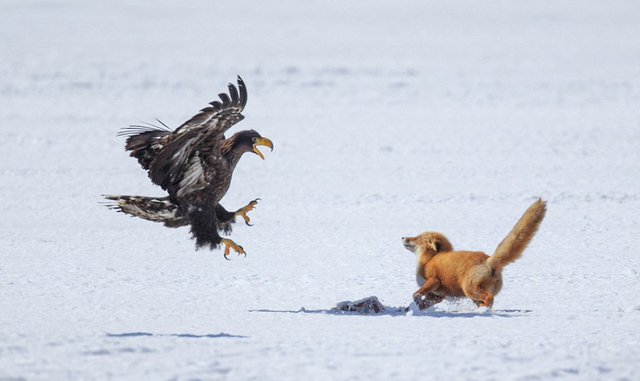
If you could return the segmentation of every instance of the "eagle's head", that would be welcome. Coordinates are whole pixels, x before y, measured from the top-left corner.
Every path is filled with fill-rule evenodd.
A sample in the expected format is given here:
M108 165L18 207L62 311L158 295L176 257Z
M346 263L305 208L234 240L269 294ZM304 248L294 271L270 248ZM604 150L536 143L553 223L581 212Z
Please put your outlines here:
M246 152L252 152L258 155L264 160L263 154L258 150L257 146L264 146L269 147L273 152L273 144L271 140L261 136L256 130L245 130L238 132L223 142L223 155L227 156L229 155L236 156L240 156Z

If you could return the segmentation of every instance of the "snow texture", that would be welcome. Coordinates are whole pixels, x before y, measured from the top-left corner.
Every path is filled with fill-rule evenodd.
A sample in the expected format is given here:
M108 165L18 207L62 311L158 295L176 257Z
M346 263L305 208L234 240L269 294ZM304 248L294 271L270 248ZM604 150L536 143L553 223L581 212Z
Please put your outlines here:
M636 1L326 1L167 1L4 0L0 2L0 344L0 380L170 379L175 380L330 380L433 379L449 380L640 379L640 82L640 3ZM237 222L232 236L249 254L226 262L220 251L195 250L187 228L173 229L113 212L101 205L101 194L164 195L125 152L119 128L158 118L174 128L212 101L239 73L248 85L249 101L238 129L255 129L276 144L264 161L252 154L242 158L223 204L231 211L258 197L263 200L251 214L253 228ZM505 285L492 310L478 310L468 300L448 301L426 311L405 311L416 288L414 256L402 247L400 238L429 230L444 232L456 248L492 252L529 205L539 196L549 201L547 218L521 259L504 270ZM331 313L337 302L375 295L385 307L385 314Z

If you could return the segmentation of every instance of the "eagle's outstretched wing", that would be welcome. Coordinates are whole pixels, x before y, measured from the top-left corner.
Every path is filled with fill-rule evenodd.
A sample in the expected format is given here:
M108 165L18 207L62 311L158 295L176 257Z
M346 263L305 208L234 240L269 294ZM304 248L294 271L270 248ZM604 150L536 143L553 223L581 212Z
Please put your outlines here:
M174 134L180 134L191 131L205 128L209 129L211 133L219 133L221 137L227 129L244 118L241 113L246 105L247 99L247 94L246 87L241 77L238 75L238 88L229 82L228 86L230 94L220 93L219 96L222 102L218 101L210 102L210 106L203 109L175 130Z
M214 180L217 169L222 164L221 143L227 130L245 117L241 114L247 102L247 91L243 80L238 75L238 87L229 83L229 94L219 93L220 101L214 101L171 133L162 129L145 128L141 131L139 126L132 126L123 133L129 134L126 149L132 151L131 156L136 157L143 168L149 170L149 176L153 182L169 192L170 197L180 197L206 186L206 180Z

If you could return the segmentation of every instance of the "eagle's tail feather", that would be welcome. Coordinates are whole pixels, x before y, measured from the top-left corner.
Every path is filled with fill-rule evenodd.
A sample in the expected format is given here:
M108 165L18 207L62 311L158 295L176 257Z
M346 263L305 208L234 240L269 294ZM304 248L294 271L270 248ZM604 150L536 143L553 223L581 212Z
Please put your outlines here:
M159 198L154 197L119 195L103 195L106 199L112 201L107 203L107 207L117 211L151 221L164 223L167 227L177 227L187 225L188 221L180 212L177 206L166 197Z

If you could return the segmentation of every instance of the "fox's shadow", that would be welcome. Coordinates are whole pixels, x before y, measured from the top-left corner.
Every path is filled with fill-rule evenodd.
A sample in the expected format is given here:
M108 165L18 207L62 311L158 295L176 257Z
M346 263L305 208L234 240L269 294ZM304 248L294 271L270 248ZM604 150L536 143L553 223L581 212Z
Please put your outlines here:
M335 308L327 309L315 309L313 310L302 308L298 310L275 310L265 309L249 310L249 312L266 313L306 314L322 314L340 316L421 316L435 318L464 318L487 317L502 317L506 318L521 317L533 312L532 310L497 310L475 311L451 311L429 308L422 311L417 311L408 307L396 307L384 306L384 310L377 312L366 312L368 313L349 311L343 311Z

